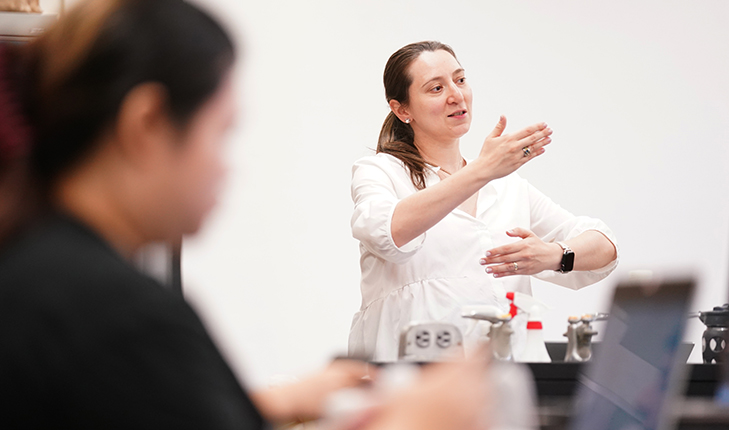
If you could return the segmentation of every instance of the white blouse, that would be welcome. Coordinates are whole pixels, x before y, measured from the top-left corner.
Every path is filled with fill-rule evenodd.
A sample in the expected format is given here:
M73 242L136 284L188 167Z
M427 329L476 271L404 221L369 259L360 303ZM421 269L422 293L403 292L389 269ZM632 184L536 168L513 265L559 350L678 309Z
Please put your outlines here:
M362 301L360 310L354 315L349 338L349 354L377 361L393 361L397 359L400 332L409 323L415 321L440 321L454 323L463 333L467 349L473 345L480 334L474 325L460 316L462 306L476 304L489 304L498 306L508 313L507 290L531 294L530 276L492 277L479 262L487 250L520 240L506 235L506 231L518 227L529 229L546 242L568 240L588 230L598 230L617 246L614 234L601 220L585 217L577 217L559 206L515 173L487 184L478 192L476 218L457 208L427 231L402 247L395 246L391 234L391 222L394 209L399 201L417 192L403 163L391 155L381 153L363 158L354 163L351 190L355 208L351 222L353 236L360 242L361 289ZM595 271L562 273L547 270L534 276L568 288L578 289L601 280L615 269L618 258L603 268ZM514 354L518 358L526 328L524 319L514 320L515 330ZM426 186L432 186L440 181L436 168L426 174Z

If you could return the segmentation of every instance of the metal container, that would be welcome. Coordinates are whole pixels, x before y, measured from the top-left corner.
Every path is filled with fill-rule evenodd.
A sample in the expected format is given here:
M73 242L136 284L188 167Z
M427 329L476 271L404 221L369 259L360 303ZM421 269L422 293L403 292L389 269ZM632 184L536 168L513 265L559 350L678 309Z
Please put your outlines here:
M704 363L719 363L723 361L726 354L722 354L729 343L729 303L719 307L714 307L713 311L701 312L697 313L700 319L707 327L703 334L702 339L702 355Z

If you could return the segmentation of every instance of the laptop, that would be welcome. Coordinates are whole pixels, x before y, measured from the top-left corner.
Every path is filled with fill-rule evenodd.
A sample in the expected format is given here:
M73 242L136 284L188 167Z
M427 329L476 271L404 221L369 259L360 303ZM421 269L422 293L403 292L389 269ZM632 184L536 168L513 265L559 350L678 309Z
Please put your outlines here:
M673 397L683 389L684 373L686 369L681 343L690 303L695 285L695 280L635 280L620 284L616 290L601 346L581 376L575 399L575 409L569 428L573 430L664 430L672 427L674 423L670 409Z

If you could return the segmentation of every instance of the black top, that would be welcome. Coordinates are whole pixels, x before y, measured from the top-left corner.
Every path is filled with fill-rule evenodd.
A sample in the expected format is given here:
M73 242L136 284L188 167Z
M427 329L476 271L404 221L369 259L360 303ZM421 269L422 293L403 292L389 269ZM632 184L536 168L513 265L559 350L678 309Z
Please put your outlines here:
M54 216L3 250L0 256L0 427L44 428L163 429L260 429L267 426L215 346L198 317L184 300L134 268L88 227L65 216Z

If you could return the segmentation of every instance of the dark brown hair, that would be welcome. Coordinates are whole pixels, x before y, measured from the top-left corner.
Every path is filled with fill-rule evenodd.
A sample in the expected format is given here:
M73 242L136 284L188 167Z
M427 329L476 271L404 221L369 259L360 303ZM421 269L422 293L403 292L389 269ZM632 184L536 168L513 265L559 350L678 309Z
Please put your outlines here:
M402 161L408 169L412 182L417 190L425 189L425 173L426 163L414 143L414 134L411 126L403 122L391 111L387 116L383 124L379 137L377 148L377 153L384 153L392 155ZM406 107L409 102L409 90L412 83L412 78L409 73L409 67L423 52L430 51L444 50L457 59L456 55L450 46L436 41L424 41L407 45L401 48L390 57L386 65L383 76L386 98L388 102L395 100Z
M235 51L232 41L219 24L202 11L184 0L89 0L79 4L42 36L31 43L1 52L0 95L0 123L19 113L29 130L25 151L9 151L8 137L0 133L0 209L0 244L7 235L18 228L19 219L27 219L39 208L48 206L48 192L56 179L94 150L101 134L113 126L124 98L135 86L152 81L163 86L166 93L166 108L180 128L216 90L234 61ZM13 88L12 98L3 90L3 86Z

